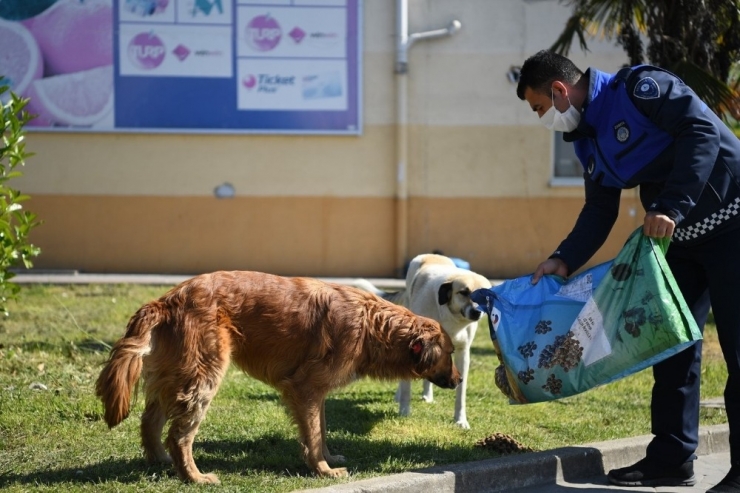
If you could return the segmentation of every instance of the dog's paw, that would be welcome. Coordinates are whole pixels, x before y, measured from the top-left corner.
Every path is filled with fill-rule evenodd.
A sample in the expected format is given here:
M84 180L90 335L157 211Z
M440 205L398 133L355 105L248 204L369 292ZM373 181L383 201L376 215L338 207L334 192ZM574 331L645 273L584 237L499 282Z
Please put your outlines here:
M400 406L399 409L399 415L404 416L409 416L411 415L411 411L410 406Z
M192 482L199 484L210 484L219 485L220 481L216 475L212 473L207 474L201 474L198 476L192 478Z
M426 395L422 395L422 400L426 402L426 403L430 403L434 402L434 400L433 396Z
M342 477L346 477L349 475L346 468L327 468L319 471L319 475L326 477L338 478Z
M173 460L171 456L166 453L161 454L153 455L147 454L145 458L148 465L155 465L160 464L169 465L173 464Z
M466 420L468 419L459 419L456 421L456 425L463 429L470 429L470 426L468 421Z
M346 468L332 468L334 469L330 469L330 471L329 476L332 477L336 478L343 477L348 477L348 472Z

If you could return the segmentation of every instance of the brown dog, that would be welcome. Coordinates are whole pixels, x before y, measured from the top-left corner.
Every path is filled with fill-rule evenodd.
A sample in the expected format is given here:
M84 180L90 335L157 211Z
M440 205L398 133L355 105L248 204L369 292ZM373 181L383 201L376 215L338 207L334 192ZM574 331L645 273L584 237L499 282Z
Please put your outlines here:
M196 433L231 361L250 375L278 389L297 426L306 464L320 476L347 476L346 468L330 468L328 463L344 462L343 456L331 456L326 445L325 398L329 392L363 375L388 380L426 378L442 388L455 388L460 382L460 375L452 360L453 342L437 323L360 289L307 278L288 278L256 272L234 271L202 275L181 283L157 300L143 305L130 319L125 336L116 343L96 383L96 393L104 403L106 424L111 428L127 417L135 384L143 373L146 402L141 424L142 443L147 461L173 462L181 479L198 483L219 483L215 474L201 474L193 461L192 446ZM169 419L171 423L165 444L170 456L161 441L163 427Z

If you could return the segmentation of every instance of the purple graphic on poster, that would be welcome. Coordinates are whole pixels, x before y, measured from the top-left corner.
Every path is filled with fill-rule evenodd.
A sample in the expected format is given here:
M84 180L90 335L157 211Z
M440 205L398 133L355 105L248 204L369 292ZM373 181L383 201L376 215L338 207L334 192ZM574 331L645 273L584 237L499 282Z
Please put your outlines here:
M357 134L361 133L361 31L362 0L307 0L284 2L241 0L39 0L30 3L24 0L2 0L0 7L0 74L15 94L30 98L28 109L37 116L30 125L39 130L66 131L245 133L314 133Z
M163 43L157 35L151 32L137 34L128 44L128 55L131 62L143 69L154 69L161 65L165 55L165 48ZM183 57L184 53L178 56Z
M280 26L274 18L268 14L255 17L249 22L245 31L246 39L250 46L256 50L264 52L274 49L280 41L282 34Z
M97 126L112 128L113 90L113 19L112 0L62 0L29 3L22 0L4 0L0 25L0 74L13 93L31 99L26 109L37 116L29 123L33 127L42 127L59 129L86 128Z
M280 2L253 0L218 1L214 0L170 0L166 7L146 17L125 8L117 1L114 8L115 44L115 128L121 130L245 133L314 133L357 134L361 133L360 80L360 18L361 0L308 0ZM155 46L135 42L137 57L132 61L127 50L131 41L144 33L154 36L163 44ZM136 62L147 53L161 55L155 67Z

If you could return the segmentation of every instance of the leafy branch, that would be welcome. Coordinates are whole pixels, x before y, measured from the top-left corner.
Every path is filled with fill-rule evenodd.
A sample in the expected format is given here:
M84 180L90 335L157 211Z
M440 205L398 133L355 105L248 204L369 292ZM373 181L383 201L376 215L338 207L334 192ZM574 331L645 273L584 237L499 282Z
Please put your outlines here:
M11 187L9 182L23 174L16 168L25 164L25 160L34 154L25 151L24 127L32 117L24 109L28 102L11 91L0 75L0 134L2 138L0 145L0 312L8 316L7 302L17 297L20 287L10 280L16 275L9 268L21 264L28 268L32 267L32 258L40 255L40 249L29 242L29 232L35 227L41 224L36 215L23 209L23 203L30 197Z

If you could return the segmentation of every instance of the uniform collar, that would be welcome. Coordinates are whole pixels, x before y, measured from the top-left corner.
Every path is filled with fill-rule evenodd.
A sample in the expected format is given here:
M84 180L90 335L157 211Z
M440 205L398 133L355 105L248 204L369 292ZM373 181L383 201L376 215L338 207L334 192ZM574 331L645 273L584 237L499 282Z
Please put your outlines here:
M584 77L588 77L589 83L589 88L581 110L581 117L580 122L577 128L571 132L564 133L563 136L564 141L571 142L582 138L595 136L595 130L592 125L588 123L588 109L597 98L608 86L608 82L612 76L593 68L589 67L585 72Z

